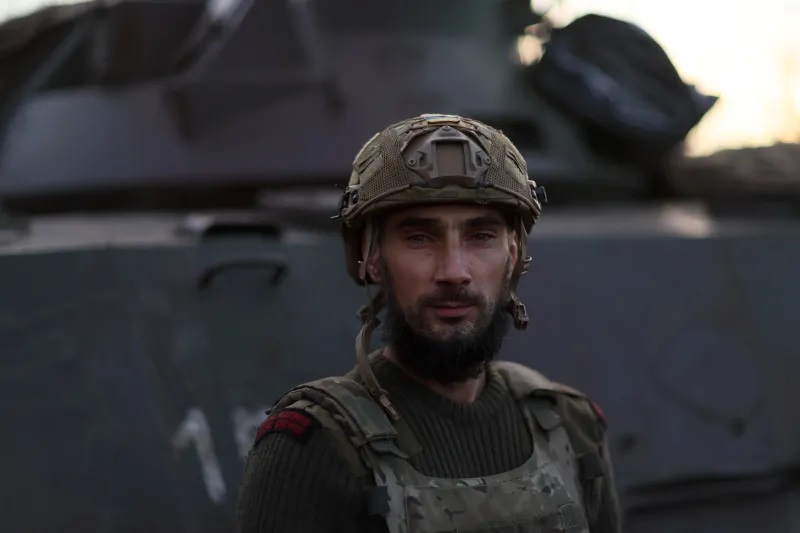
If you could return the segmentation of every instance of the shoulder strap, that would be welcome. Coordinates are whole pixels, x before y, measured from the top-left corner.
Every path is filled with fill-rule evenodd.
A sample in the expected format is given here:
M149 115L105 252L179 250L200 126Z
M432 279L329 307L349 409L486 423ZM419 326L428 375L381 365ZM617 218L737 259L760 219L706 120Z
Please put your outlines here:
M564 419L573 446L578 455L591 451L595 451L604 441L606 430L605 421L593 402L583 393L569 386L550 380L539 372L519 363L508 361L497 361L494 366L508 383L513 394L522 401L532 396L550 398L555 404L558 415Z
M579 477L590 522L597 516L600 496L598 492L600 478L605 474L602 454L606 433L605 421L593 402L583 393L569 386L550 380L541 373L521 364L509 361L497 361L494 366L507 382L512 393L521 401L525 402L539 425L543 429L549 432L563 425L575 455Z
M370 441L395 438L398 433L385 415L363 387L353 380L345 377L330 377L295 386L275 403L274 410L282 409L300 400L307 400L324 408L347 430L355 445L359 447Z
M303 399L288 405L287 408L292 408L303 409L319 421L322 427L326 430L337 453L344 462L353 475L358 478L365 476L368 472L358 450L349 439L348 434L340 423L334 417L330 412L321 406L307 399Z
M519 398L526 398L532 394L537 392L544 393L560 393L582 398L586 396L579 391L566 385L556 382L550 380L541 373L525 365L511 361L497 361L492 364L503 376L509 385L513 394Z
M303 384L295 387L285 394L275 403L271 411L276 411L290 407L303 408L318 419L328 431L337 450L352 472L357 477L363 476L370 467L364 453L365 446L378 453L389 453L407 458L409 454L418 452L418 446L404 423L394 425L381 408L368 393L365 388L348 374L347 376L326 378Z

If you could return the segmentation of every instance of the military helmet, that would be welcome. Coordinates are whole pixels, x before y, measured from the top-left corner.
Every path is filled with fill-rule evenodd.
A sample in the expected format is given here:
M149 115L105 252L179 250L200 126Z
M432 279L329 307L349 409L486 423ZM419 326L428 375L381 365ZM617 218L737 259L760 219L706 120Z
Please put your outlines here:
M355 157L349 183L342 195L337 218L341 219L348 274L360 285L371 284L365 261L376 241L376 233L373 221L376 215L395 208L416 205L448 203L473 203L496 206L510 214L518 233L520 257L512 278L512 291L530 261L526 254L527 236L541 213L545 190L529 179L526 162L518 150L502 132L476 120L454 115L424 114L391 125L368 140Z

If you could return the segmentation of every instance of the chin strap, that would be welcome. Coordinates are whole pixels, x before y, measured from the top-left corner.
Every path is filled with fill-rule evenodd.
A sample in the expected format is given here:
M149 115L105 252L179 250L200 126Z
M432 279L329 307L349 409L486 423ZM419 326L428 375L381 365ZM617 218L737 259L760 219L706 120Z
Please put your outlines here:
M527 232L523 220L520 218L518 225L518 252L521 259L515 267L510 280L510 299L507 308L508 313L512 316L515 328L522 330L526 329L530 321L528 316L526 307L520 300L516 294L516 289L520 279L523 274L527 273L531 261L531 257L527 255Z
M362 238L362 258L359 262L359 277L364 282L369 302L358 311L358 315L362 323L362 328L357 336L355 345L357 360L357 370L368 392L379 404L394 422L400 419L399 414L380 385L371 368L368 355L371 347L371 335L380 324L378 315L385 303L384 293L380 291L373 297L370 290L370 282L368 278L367 263L373 248L377 243L377 232L372 221L367 221Z
M365 387L369 393L381 406L394 423L401 419L399 414L380 385L371 368L368 356L370 349L372 332L381 324L377 316L384 304L384 295L382 291L377 293L373 298L370 294L369 285L367 285L367 291L370 302L359 310L358 315L362 322L362 327L356 339L356 352L358 373L364 381Z
M515 327L520 330L525 330L530 322L526 307L512 291L507 309L507 310L512 317Z

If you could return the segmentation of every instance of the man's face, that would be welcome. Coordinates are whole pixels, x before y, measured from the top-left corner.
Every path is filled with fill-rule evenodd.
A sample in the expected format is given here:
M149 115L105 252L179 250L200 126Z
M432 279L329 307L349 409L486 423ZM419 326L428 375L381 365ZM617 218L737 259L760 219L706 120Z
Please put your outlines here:
M458 206L453 205L412 208L389 215L380 227L381 237L377 252L369 259L372 278L382 284L387 296L386 339L393 347L399 360L417 375L445 383L461 381L478 375L486 362L492 359L501 346L507 326L504 310L508 302L510 274L517 257L518 249L514 236L502 215L494 209L478 206Z

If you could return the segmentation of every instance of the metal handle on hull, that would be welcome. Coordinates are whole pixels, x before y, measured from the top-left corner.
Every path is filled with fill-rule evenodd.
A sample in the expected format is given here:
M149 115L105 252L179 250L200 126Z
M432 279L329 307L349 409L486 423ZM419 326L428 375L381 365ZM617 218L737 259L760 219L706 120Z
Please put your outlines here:
M232 269L269 269L274 271L271 280L272 286L277 286L285 277L288 271L288 265L284 257L279 256L274 257L251 257L230 259L221 261L210 266L203 270L197 279L196 285L198 290L204 290L210 287L216 277L224 271Z

